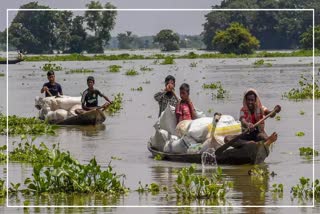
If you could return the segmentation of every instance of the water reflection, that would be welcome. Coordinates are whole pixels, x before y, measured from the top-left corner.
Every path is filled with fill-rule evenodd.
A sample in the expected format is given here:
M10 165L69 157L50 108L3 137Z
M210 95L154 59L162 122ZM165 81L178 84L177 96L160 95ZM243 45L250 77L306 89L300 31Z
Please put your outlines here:
M83 136L92 137L98 136L102 134L99 132L101 132L107 129L105 124L100 124L98 125L80 126L62 126L61 128L65 130L66 132L71 131L79 131L81 132Z

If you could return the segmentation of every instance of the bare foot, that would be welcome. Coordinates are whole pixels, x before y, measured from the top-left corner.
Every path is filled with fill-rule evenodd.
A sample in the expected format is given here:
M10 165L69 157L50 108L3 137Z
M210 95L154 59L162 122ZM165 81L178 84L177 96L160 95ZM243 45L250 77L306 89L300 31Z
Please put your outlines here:
M267 146L269 146L276 141L278 136L276 132L273 132L267 139L264 144Z

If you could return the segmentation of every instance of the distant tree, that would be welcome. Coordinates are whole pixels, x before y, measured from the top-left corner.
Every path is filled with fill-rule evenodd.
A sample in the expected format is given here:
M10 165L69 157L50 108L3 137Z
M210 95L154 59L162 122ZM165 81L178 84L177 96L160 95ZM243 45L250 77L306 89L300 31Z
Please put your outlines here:
M303 49L312 49L313 47L313 31L311 26L309 29L300 36L300 47ZM315 43L315 48L320 50L320 25L316 25L314 29Z
M70 34L71 35L69 47L69 52L74 53L81 53L86 47L85 41L87 36L87 34L83 26L84 20L85 19L81 16L76 16L72 21L72 25L70 31L71 31Z
M179 50L179 35L171 30L169 29L163 29L165 30L161 30L154 38L154 43L159 43L161 48L161 50L166 51Z
M115 20L117 12L115 11L86 11L85 14L85 19L87 23L88 29L89 30L93 32L95 38L90 38L88 42L87 40L87 45L94 45L90 47L86 46L89 48L87 51L94 52L99 53L103 52L103 46L107 45L111 37L110 32L113 28L115 24ZM115 9L115 7L110 3L106 3L103 8L100 2L96 1L91 1L90 3L85 6L90 9L103 9L101 8L110 9ZM98 42L96 43L98 44L90 44L94 41ZM94 50L93 47L97 47Z
M214 37L212 41L214 49L215 49L223 53L247 54L253 53L252 52L258 48L259 48L259 42L256 37L252 36L250 32L242 25L238 23L232 23L226 30L218 31Z
M126 31L126 33L120 33L117 35L118 43L118 48L121 49L129 49L133 47L132 44L135 38L133 36L131 31Z
M13 20L11 25L9 28L9 44L13 45L18 48L26 50L30 53L40 53L44 52L48 53L52 53L56 42L56 37L55 32L57 28L55 24L57 20L56 12L52 11L19 11ZM50 7L40 5L36 2L31 2L22 6L19 8L28 9L46 9Z
M208 50L213 50L212 39L219 30L224 30L233 22L237 22L242 24L247 27L252 34L260 40L260 49L294 49L298 47L299 43L299 36L309 28L312 24L312 14L308 11L212 11L205 15L206 21L203 25L205 30L202 32L203 40ZM316 0L307 0L303 1L291 0L222 0L220 5L213 6L214 9L227 8L272 8L315 8L315 23L320 23L320 1Z

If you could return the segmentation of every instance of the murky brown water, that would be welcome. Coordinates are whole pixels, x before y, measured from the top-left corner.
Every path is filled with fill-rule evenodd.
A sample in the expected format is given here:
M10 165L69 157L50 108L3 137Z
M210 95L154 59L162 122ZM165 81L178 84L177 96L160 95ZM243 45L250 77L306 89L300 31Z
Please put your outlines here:
M278 103L282 106L281 121L269 119L266 124L268 133L275 131L279 133L279 138L265 164L268 169L277 173L275 177L261 183L251 179L247 173L251 166L222 166L223 172L228 180L234 181L234 188L227 195L226 205L240 206L255 205L269 206L276 205L312 205L312 201L306 201L300 204L297 200L291 200L290 193L291 187L297 184L300 177L304 176L312 178L312 162L299 157L299 147L312 147L312 101L295 102L282 99L281 95L292 88L296 87L301 74L310 77L312 69L309 65L313 58L276 58L269 61L274 66L267 68L253 68L252 64L256 59L216 59L176 60L176 65L154 65L152 60L117 61L59 62L65 70L56 72L56 79L62 86L65 95L78 96L86 87L86 78L88 74L64 74L67 70L75 68L86 68L96 70L92 75L96 77L96 87L108 96L120 92L124 93L124 107L120 114L112 117L108 117L104 125L93 127L62 127L54 137L40 137L37 142L44 141L49 145L55 143L60 143L60 148L67 150L82 162L86 162L95 156L100 164L106 166L112 155L122 159L111 161L117 172L126 174L125 184L132 189L137 189L139 180L144 184L154 182L171 187L175 180L174 170L189 165L180 163L152 160L146 147L147 141L154 132L153 125L156 119L159 107L153 98L153 94L164 87L163 79L169 74L175 75L177 88L185 81L191 85L191 98L196 106L211 116L216 112L232 115L238 119L242 100L242 95L246 88L253 87L259 91L263 104L271 108ZM38 113L34 107L34 97L38 95L42 85L46 80L46 73L39 68L45 62L24 62L19 65L9 65L9 114L16 114L22 116L34 116ZM119 205L154 205L158 206L176 205L176 201L167 201L163 192L156 196L148 195L142 195L134 192L117 200L104 202L101 198L90 196L74 196L56 203L61 205L72 204ZM32 166L13 163L9 165L9 182L22 182L27 177L31 175ZM224 88L230 92L230 97L224 101L212 100L211 90L202 90L202 84L221 81ZM302 212L303 208L290 209L250 208L215 208L219 212L269 212L273 213ZM284 183L284 189L283 198L274 199L271 193L267 192L264 198L260 196L260 185L266 186L267 190L275 183ZM320 150L319 139L320 102L316 100L315 119L315 135L316 149ZM5 77L0 77L1 87L0 91L2 111L5 111ZM129 208L97 208L96 212L110 212L127 213ZM117 64L123 67L120 73L110 73L105 71L110 64ZM130 68L135 68L141 73L137 76L124 76L125 71ZM47 205L50 199L41 199L31 198L31 204ZM9 205L23 205L23 199L10 198ZM319 178L320 159L316 157L315 166L315 177ZM148 208L150 212L167 212L173 208ZM196 211L200 213L212 212L212 209L191 208L189 212ZM146 65L155 69L144 73L140 71L140 67ZM296 131L304 131L305 137L299 137L295 136ZM316 213L320 211L319 207L314 209L305 209L310 213ZM144 87L142 92L129 90L140 86ZM187 213L188 209L183 210L175 208L174 212ZM60 211L47 209L38 211L51 213ZM15 213L18 209L4 208L5 211ZM189 66L191 62L198 62L194 69ZM141 212L141 208L135 208L129 212ZM299 115L300 110L304 111L306 115ZM200 174L202 165L197 165ZM207 109L213 109L212 113L207 113ZM85 213L93 210L81 209ZM60 212L66 212L70 210L66 208ZM0 70L5 70L5 66L1 66ZM150 80L150 84L142 83ZM205 173L213 172L209 169ZM197 205L196 201L190 205ZM5 142L5 137L0 139ZM169 193L174 191L169 189Z

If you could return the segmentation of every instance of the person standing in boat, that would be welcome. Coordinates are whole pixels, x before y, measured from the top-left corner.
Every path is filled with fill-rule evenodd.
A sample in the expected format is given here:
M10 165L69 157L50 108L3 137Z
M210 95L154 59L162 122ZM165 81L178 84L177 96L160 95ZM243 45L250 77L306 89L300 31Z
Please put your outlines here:
M87 89L83 92L81 100L82 108L83 110L87 111L99 108L106 109L112 102L108 97L103 94L97 89L94 88L95 80L93 76L89 76L87 79L87 81L88 89ZM98 96L103 97L107 102L103 105L100 107L98 105Z
M47 73L47 77L49 81L50 82L44 83L44 84L41 90L41 93L44 93L45 91L45 97L56 96L58 96L63 95L62 88L60 84L55 81L55 75L54 71L48 71Z
M265 126L264 122L261 122L258 126L254 128L254 124L258 122L260 120L266 115L272 112L266 108L266 107L261 104L260 98L256 90L251 88L249 88L245 93L243 99L243 106L240 111L240 120L243 132L246 129L250 129L250 132L242 137L241 139L243 140L264 141L268 139L268 136L265 131ZM269 117L275 117L276 113L278 113L281 111L281 107L282 106L278 105L275 107L276 111Z
M189 96L190 92L190 87L187 83L183 83L180 87L180 96L181 100L178 103L175 110L176 115L177 119L177 124L182 121L185 120L192 120L196 119L196 114L194 106Z
M160 117L161 113L164 111L168 104L172 106L176 106L179 100L174 91L175 87L175 79L172 75L168 75L165 79L165 89L162 91L158 92L154 95L154 99L159 103L159 112L158 117Z

